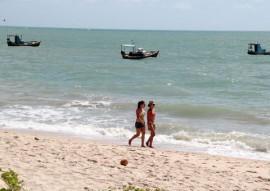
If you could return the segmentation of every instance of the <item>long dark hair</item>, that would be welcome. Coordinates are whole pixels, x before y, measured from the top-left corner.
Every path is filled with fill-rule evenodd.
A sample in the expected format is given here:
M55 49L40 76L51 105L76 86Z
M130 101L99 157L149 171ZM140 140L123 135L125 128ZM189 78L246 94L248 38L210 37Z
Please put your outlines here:
M144 104L146 103L144 101L140 101L139 103L138 101L138 105L137 109L140 109L140 107L143 103Z

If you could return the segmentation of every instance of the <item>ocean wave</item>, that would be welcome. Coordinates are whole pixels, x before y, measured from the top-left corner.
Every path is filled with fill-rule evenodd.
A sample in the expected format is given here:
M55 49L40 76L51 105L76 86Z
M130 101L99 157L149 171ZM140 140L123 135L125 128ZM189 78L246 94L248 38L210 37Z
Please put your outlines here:
M200 120L221 120L234 121L234 123L249 124L255 124L263 126L268 126L270 125L269 112L265 112L254 110L237 110L229 108L225 108L220 106L198 105L194 105L181 103L168 104L164 104L160 103L162 104L157 104L157 108L156 108L159 113L161 113L165 114L170 117L177 118L193 119Z
M233 111L229 111L229 109L218 107L203 105L193 105L182 103L176 103L172 104L160 104L158 105L158 109L164 111L170 115L178 117L200 118L204 118L212 116L219 116L227 114L232 112Z
M109 102L105 101L92 101L76 100L72 100L62 106L67 107L75 107L79 108L96 109L107 108L110 104Z
M107 108L111 105L112 101L112 99L111 97L97 96L88 96L84 99L78 100L71 100L67 103L62 106L64 107L70 108L69 107L92 109L102 109Z
M270 152L270 136L264 135L255 134L251 134L240 132L219 133L211 132L205 133L207 132L201 133L203 132L193 132L181 131L172 135L173 139L180 141L190 142L199 144L215 146L227 146L238 149L250 150L262 152Z
M135 133L134 122L134 111L129 109L137 106L132 102L113 103L112 98L97 97L86 100L72 100L60 107L46 106L34 106L22 105L4 106L0 112L0 128L13 129L30 129L40 131L54 132L68 134L72 134L88 138L94 138L98 136L102 138L110 137L118 139L127 139ZM154 140L160 144L166 143L179 146L198 148L202 150L214 150L216 154L223 149L223 153L238 150L245 152L252 151L262 153L270 153L270 135L261 131L254 132L250 129L246 131L234 127L226 128L227 122L221 124L221 128L212 128L206 129L207 125L212 125L213 121L207 121L204 128L196 122L197 126L192 124L192 120L187 120L187 124L181 123L181 120L173 119L169 116L158 113L159 117L157 123L157 135ZM162 118L162 123L158 121ZM233 131L237 129L240 131Z
M58 133L76 135L83 136L87 136L91 138L100 135L95 129L93 125L89 124L85 125L81 124L73 124L65 122L66 123L56 123L52 124L44 123L33 121L27 120L29 121L21 121L5 120L1 120L0 118L0 128L9 129L29 130L42 131L47 132Z

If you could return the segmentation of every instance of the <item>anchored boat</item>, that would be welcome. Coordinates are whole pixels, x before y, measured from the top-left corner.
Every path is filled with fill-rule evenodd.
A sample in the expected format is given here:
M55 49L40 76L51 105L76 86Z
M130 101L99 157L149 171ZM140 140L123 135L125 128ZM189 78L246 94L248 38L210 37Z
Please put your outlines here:
M124 60L125 59L141 59L149 57L157 57L157 56L159 53L159 51L146 51L142 48L136 48L136 45L132 44L122 44L121 47L121 54Z
M258 43L251 43L249 44L248 45L248 54L251 55L270 55L270 52L268 52L264 49L262 49L260 44Z
M26 41L28 42L22 41L22 35L21 37L18 35L7 35L7 42L8 46L27 46L38 47L40 45L41 41ZM11 39L12 37L14 40L13 42Z

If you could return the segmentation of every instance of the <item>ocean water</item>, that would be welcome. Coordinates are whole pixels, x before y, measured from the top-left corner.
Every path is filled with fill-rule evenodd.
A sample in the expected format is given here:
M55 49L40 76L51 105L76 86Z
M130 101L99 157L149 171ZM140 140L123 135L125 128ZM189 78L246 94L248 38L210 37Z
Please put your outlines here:
M156 103L156 113L157 135L155 139L156 146L165 148L255 159L270 160L270 56L247 56L247 43L259 41L263 47L270 49L270 32L203 32L181 31L147 31L113 30L69 29L7 27L0 27L0 128L9 129L31 130L70 134L76 136L89 139L103 139L125 144L134 133L135 111L138 101L143 100L148 101L153 99ZM142 60L125 60L121 58L119 45L129 43L131 39L139 46L151 50L160 50L158 58L150 58ZM6 31L13 34L23 34L23 40L41 40L41 46L37 48L27 47L7 47L6 42ZM133 144L139 146L139 140L135 140Z

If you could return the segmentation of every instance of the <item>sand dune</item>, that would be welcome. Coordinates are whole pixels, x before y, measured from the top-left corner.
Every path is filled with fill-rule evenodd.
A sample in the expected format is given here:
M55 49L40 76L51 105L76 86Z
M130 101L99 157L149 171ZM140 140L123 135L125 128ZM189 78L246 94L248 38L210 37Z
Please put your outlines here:
M12 168L21 175L19 177L25 181L25 188L29 190L40 191L63 191L86 190L120 190L124 187L131 185L143 188L155 188L159 187L169 191L210 190L216 191L221 190L228 191L239 190L248 191L246 190L270 191L270 161L262 161L250 160L200 154L171 151L159 149L142 148L133 146L110 144L77 139L68 137L39 134L32 133L0 130L0 166L4 169ZM119 164L122 159L128 159L128 166L123 166Z

